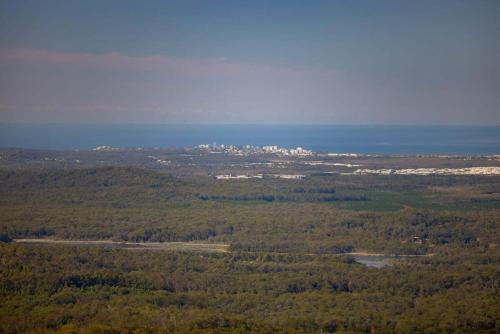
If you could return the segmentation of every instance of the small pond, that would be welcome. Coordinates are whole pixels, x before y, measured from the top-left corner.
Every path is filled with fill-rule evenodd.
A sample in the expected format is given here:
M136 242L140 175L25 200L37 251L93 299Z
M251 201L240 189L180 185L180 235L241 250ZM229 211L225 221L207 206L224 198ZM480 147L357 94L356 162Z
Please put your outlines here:
M376 255L355 255L357 256L353 256L354 260L359 263L371 268L375 268L379 269L384 267L391 266L391 260L397 258L396 256Z

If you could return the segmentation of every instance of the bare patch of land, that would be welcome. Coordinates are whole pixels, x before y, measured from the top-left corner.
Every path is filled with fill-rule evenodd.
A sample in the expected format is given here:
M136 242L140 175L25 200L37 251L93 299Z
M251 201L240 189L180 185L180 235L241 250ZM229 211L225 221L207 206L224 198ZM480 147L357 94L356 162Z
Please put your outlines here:
M62 240L45 238L43 239L15 239L14 242L19 243L31 243L54 244L79 245L102 246L109 246L130 249L160 250L183 251L205 252L214 253L221 253L228 252L229 246L228 244L205 243L189 242L147 242L143 243L133 242L121 242L109 240Z

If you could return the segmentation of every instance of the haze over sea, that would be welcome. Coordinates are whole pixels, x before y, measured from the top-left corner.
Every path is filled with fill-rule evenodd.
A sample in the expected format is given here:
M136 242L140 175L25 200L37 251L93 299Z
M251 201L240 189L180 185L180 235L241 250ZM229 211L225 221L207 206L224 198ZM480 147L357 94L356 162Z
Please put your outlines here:
M265 145L277 145L283 147L294 147L299 146L316 151L348 153L413 154L500 154L500 126L388 126L366 125L203 125L129 124L0 124L0 148L61 149L89 149L103 145L123 148L128 147L180 147L193 146L204 143L231 144L239 146L247 144L260 146Z

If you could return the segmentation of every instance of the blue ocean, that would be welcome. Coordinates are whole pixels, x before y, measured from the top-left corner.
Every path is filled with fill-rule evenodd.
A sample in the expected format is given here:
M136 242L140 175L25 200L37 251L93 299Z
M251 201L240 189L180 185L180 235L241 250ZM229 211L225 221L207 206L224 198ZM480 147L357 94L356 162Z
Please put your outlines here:
M106 145L117 147L183 147L201 144L232 144L238 146L248 144L260 146L265 145L276 145L289 148L299 146L316 151L347 153L414 154L500 154L500 126L379 126L357 125L176 125L154 124L115 124L111 125L73 124L0 124L0 148L65 149L89 149L97 146Z

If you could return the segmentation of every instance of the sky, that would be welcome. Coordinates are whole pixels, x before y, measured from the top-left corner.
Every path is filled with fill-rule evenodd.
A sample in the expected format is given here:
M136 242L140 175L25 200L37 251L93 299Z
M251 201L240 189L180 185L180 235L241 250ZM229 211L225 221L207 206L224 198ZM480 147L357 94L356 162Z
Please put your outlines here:
M1 0L0 5L0 122L9 123L196 123L349 124L500 124L500 1L496 0L340 1L181 0L177 1L51 0Z

